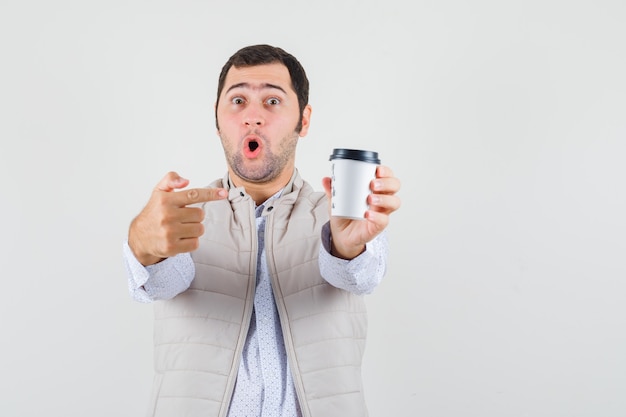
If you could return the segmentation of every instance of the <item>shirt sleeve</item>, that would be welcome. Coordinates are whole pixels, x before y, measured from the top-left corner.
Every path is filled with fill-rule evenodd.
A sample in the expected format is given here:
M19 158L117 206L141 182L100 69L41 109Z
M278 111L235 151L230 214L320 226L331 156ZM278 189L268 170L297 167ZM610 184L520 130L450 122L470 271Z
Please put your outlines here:
M371 241L366 244L366 249L362 254L351 260L346 260L335 257L330 254L331 242L330 224L326 223L322 229L322 242L319 253L319 264L321 275L327 282L336 287L358 295L371 293L381 281L386 271L386 265L388 253L388 246L387 237L384 231Z
M126 241L123 245L123 251L124 261L127 273L129 293L134 300L140 302L147 303L158 300L170 299L188 289L195 275L195 269L193 261L189 253L183 253L166 259L156 264L145 267L137 260Z

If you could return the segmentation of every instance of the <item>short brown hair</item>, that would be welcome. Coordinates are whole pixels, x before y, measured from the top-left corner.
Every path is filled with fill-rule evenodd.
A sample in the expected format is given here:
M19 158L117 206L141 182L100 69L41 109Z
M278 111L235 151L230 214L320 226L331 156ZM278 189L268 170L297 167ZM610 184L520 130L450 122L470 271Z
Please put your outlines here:
M302 117L304 109L308 103L309 93L309 82L304 69L298 60L292 55L280 48L264 44L259 44L245 47L233 54L225 64L222 69L219 77L216 104L218 102L225 83L226 76L231 67L241 68L274 63L280 63L286 66L289 72L293 89L297 95L299 106L300 116L296 131L300 132L302 125ZM217 104L216 105L216 125L219 130L219 125L217 119Z

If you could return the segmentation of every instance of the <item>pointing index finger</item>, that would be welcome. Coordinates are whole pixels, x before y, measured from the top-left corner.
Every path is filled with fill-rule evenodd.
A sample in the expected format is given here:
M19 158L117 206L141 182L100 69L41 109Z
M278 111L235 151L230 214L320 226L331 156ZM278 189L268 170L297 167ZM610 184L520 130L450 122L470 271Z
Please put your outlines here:
M173 193L173 202L175 205L184 206L197 203L208 202L216 200L220 200L226 198L228 194L226 190L222 188L193 188L188 190Z

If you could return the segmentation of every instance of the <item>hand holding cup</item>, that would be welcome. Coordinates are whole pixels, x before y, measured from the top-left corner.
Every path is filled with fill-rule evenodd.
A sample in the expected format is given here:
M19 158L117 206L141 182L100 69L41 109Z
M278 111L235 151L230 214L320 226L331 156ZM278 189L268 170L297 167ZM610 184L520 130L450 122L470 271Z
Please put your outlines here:
M323 178L323 185L329 200L331 217L330 222L332 239L331 252L334 256L346 259L352 259L362 253L365 249L365 244L373 239L387 227L390 214L400 207L400 199L396 194L400 188L400 182L394 175L390 168L380 165L377 152L340 149L335 149L331 158L331 171L332 177Z

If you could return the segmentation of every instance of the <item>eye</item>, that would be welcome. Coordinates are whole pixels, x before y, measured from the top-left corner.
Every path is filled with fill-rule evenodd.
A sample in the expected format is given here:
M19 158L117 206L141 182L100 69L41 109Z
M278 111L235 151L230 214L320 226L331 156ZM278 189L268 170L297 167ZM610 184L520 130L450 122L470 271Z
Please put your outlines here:
M231 99L232 104L234 104L239 105L244 103L244 99L241 97L235 97Z
M280 104L280 100L277 98L273 97L266 100L266 104L272 106Z

